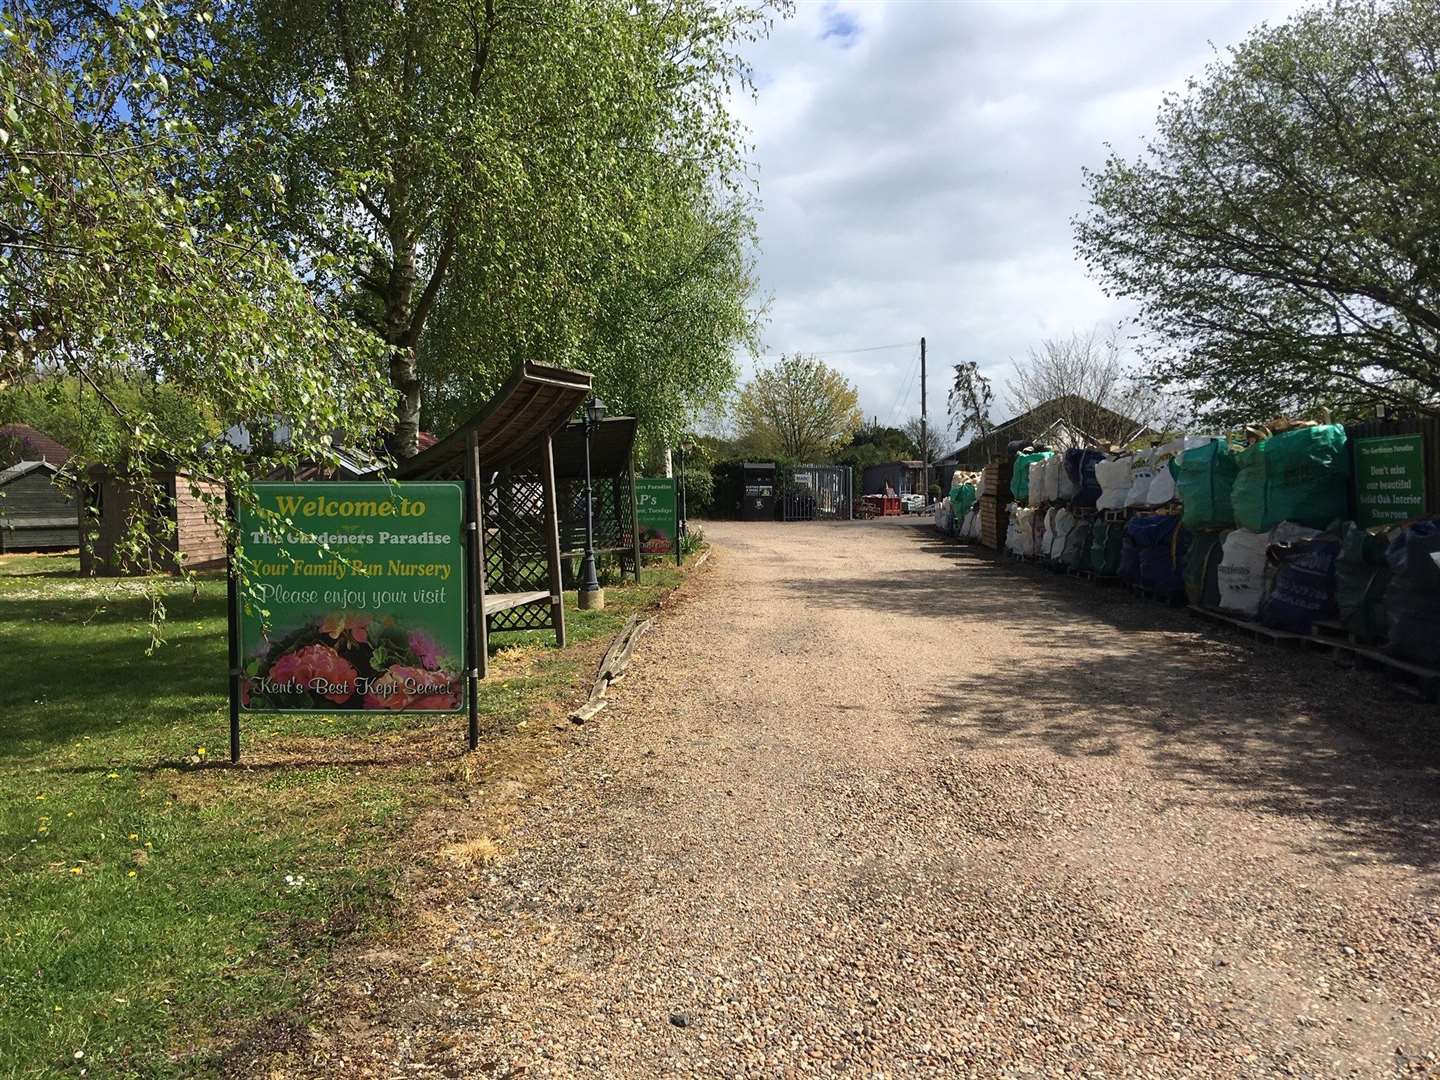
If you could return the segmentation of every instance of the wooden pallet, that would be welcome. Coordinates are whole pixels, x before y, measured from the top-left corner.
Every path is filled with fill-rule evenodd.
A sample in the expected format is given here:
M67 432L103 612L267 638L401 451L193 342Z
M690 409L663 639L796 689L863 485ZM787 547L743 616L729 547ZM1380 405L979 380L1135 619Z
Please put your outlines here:
M1169 607L1181 607L1186 605L1187 601L1183 591L1177 594L1163 591L1133 583L1129 583L1129 588L1135 595Z
M1316 633L1305 635L1270 628L1258 623L1236 618L1214 610L1190 605L1190 610L1203 618L1236 629L1250 637L1291 648L1305 648L1327 654L1342 665L1379 671L1395 676L1415 690L1428 703L1440 703L1440 671L1394 657L1371 647L1355 643L1345 634L1343 625L1330 621L1316 623Z

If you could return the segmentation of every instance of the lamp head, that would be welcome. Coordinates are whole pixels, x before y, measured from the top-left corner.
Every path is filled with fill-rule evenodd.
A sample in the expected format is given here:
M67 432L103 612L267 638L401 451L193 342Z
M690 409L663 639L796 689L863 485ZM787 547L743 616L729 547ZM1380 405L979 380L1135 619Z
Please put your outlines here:
M603 402L598 396L592 395L585 407L587 421L592 426L598 426L605 417L605 407Z

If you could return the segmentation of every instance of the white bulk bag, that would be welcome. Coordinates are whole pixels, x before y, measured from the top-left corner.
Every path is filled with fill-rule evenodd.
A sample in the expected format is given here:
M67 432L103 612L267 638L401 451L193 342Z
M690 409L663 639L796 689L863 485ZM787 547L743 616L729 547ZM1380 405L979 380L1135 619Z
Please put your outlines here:
M1124 504L1125 508L1151 506L1149 498L1149 489L1155 476L1152 455L1148 452L1136 455L1131 461L1130 489L1125 498Z
M1271 535L1237 528L1226 535L1222 547L1222 558L1217 570L1220 610L1252 618L1257 614L1264 590L1266 553Z
M1067 503L1074 498L1078 491L1075 481L1071 479L1068 471L1064 465L1064 454L1057 454L1055 459L1058 463L1055 475L1055 485L1053 497L1058 500Z
M1063 557L1065 546L1070 535L1076 524L1076 519L1073 513L1066 509L1061 509L1055 516L1052 534L1052 538L1047 550L1047 558L1053 561L1060 561Z
M1021 508L1016 511L1017 527L1017 555L1028 556L1034 553L1034 524L1036 513L1032 508Z
M1042 501L1056 501L1059 497L1059 474L1063 469L1060 457L1057 453L1044 461L1043 484L1044 482Z
M980 521L978 504L974 504L966 513L959 531L959 535L962 539L971 540L978 540L980 531Z
M1037 555L1043 558L1048 558L1054 535L1054 524L1058 509L1051 507L1045 514L1043 530L1041 532L1040 541L1037 548Z
M1097 480L1101 487L1101 493L1096 505L1098 509L1118 510L1124 507L1129 493L1132 468L1132 458L1127 456L1103 460L1097 463L1095 471Z
M949 532L952 524L953 510L951 501L947 498L939 500L936 504L935 515L935 526L943 532Z
M1028 469L1028 483L1027 504L1032 507L1038 507L1044 500L1044 488L1045 460L1030 462Z
M1160 506L1170 502L1176 498L1176 489L1173 475L1170 470L1168 459L1157 466L1147 492L1147 505Z

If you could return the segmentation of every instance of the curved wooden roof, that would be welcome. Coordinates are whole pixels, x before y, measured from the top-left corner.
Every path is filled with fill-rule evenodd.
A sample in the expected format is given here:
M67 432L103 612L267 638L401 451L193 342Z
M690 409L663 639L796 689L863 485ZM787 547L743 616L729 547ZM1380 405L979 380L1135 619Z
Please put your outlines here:
M514 464L531 455L544 439L564 427L591 393L592 378L589 373L526 362L518 369L476 413L445 438L398 466L396 475L401 479L434 479L463 477L467 437L473 433L477 439L482 469L491 470Z
M592 434L590 442L591 472L594 477L618 476L624 474L630 466L631 451L636 438L637 420L633 417L607 417ZM585 441L583 423L572 422L553 434L554 471L557 478L583 478ZM531 456L538 465L538 453Z

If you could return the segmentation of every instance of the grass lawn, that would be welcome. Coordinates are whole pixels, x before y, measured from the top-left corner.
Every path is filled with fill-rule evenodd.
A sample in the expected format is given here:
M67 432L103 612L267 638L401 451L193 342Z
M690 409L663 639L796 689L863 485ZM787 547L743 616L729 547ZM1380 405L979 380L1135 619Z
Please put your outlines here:
M167 643L147 657L149 604L135 581L80 578L74 556L0 556L0 920L0 1078L65 1075L204 1076L223 1066L226 1047L287 1015L324 967L332 945L351 936L382 931L393 908L404 846L394 842L422 809L459 802L477 759L463 753L465 716L251 716L244 720L245 767L218 766L227 754L225 588L219 577L167 591ZM481 685L482 761L537 709L569 693L590 667L571 651L556 651L549 633L496 635L491 679ZM680 573L665 565L646 568L644 586L608 587L606 611L566 613L573 643L609 637L635 611L651 605L678 582Z

